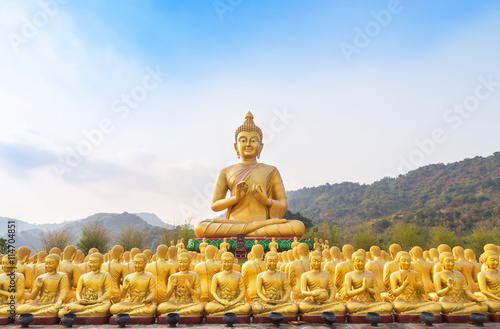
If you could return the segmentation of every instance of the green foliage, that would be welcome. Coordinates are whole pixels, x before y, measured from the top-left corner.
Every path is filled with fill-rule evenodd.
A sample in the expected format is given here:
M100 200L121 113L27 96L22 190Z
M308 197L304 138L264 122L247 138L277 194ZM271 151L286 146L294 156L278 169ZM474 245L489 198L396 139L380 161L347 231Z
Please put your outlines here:
M478 257L483 253L484 249L483 250L484 245L491 243L498 245L500 245L500 228L496 222L497 225L493 226L483 225L477 229L473 230L472 234L465 238L466 244L469 248L473 250Z
M78 248L86 255L91 248L96 248L103 254L109 251L110 247L111 237L111 230L105 226L102 220L97 219L82 227L81 231L81 235L80 239L77 244Z
M7 239L3 238L0 238L0 253L4 254L4 255L8 253L8 246Z
M294 213L293 213L289 210L288 209L285 213L284 218L288 220L299 220L303 222L305 226L306 231L313 227L314 225L312 221L308 218L300 214L300 212Z
M400 245L404 250L409 250L415 246L423 246L423 243L426 233L425 228L419 227L415 224L411 224L402 222L397 222L391 229L389 233L389 239L387 245L388 246L391 244L396 243Z
M456 246L461 244L461 239L455 235L455 234L452 230L445 226L437 226L431 228L430 233L430 237L428 245L434 247L436 247L441 244L447 244L452 248Z
M186 247L189 239L197 238L193 230L190 225L191 219L187 219L183 225L178 225L171 229L162 229L162 234L158 241L163 244L170 245L170 240L175 242L183 237Z
M67 228L60 230L55 230L41 233L39 239L43 250L44 250L48 253L52 248L56 247L62 250L73 242L73 237L70 232L71 231Z
M143 250L147 248L148 236L149 236L148 232L145 232L138 230L132 226L125 226L127 227L121 226L121 233L116 242L117 244L123 246L124 250L128 251L135 247L139 248L139 249Z
M372 230L368 225L364 225L354 234L353 241L353 245L355 249L357 249L361 248L367 251L368 251L371 246L378 246L379 244L379 240L377 236L373 234Z

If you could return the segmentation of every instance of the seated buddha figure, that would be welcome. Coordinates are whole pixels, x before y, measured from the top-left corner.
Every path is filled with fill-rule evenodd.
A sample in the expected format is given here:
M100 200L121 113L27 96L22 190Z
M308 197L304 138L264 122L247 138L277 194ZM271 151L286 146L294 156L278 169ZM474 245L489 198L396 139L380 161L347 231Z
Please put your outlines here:
M258 274L256 280L256 292L258 296L254 301L252 308L254 316L268 316L272 312L276 312L280 313L284 316L292 316L297 314L298 308L296 304L290 300L290 291L286 274L284 272L277 270L278 257L277 253L273 251L269 251L265 257L266 266L267 270Z
M499 264L499 257L497 252L491 251L487 251L480 256L482 261L487 267L487 269L479 273L478 276L479 287L482 294L486 297L486 301L484 302L488 307L489 313L500 313L500 272L498 268Z
M57 317L59 310L64 302L67 302L66 297L68 293L69 285L69 281L67 275L61 272L56 272L60 261L58 254L49 254L45 260L45 265L46 273L38 277L35 281L30 297L31 301L25 304L18 306L16 310L18 314L23 314L30 313L37 317Z
M438 256L443 270L434 274L434 278L435 290L442 308L442 313L447 314L460 314L485 313L488 311L488 307L483 301L483 299L476 297L468 288L467 281L462 273L454 270L454 264L455 262L453 254L449 252L443 252Z
M8 318L14 315L16 309L22 302L25 285L25 278L21 273L15 272L18 259L15 254L7 254L2 257L2 269L4 273L0 274L0 319Z
M250 237L301 237L305 231L305 225L300 221L282 219L287 209L287 199L284 186L279 172L275 167L257 162L263 147L263 134L260 128L253 122L253 115L249 112L245 117L245 122L236 130L234 147L241 162L225 168L220 171L214 189L211 208L217 212L227 210L226 219L217 219L202 221L195 226L194 231L198 237L216 238L221 237L234 237L240 234ZM228 190L231 196L226 197Z
M441 310L441 306L437 303L428 301L426 297L426 292L421 274L418 272L410 269L412 265L410 254L404 251L400 251L397 255L395 260L399 263L400 270L391 274L390 278L392 295L397 298L392 303L395 311L399 314L419 314L422 312L428 312L434 314L440 314Z
M330 272L321 269L321 261L322 257L320 251L313 251L310 256L310 262L311 270L302 274L301 279L301 294L304 298L299 304L300 313L304 315L320 315L324 312L332 312L337 315L344 315L346 309L343 303L337 302L335 298L336 292Z
M169 276L166 294L167 301L159 304L157 310L160 315L165 316L169 313L177 313L182 316L201 316L204 308L200 301L201 288L199 275L195 272L189 270L190 257L188 253L182 253L178 255L179 272Z
M88 261L88 265L91 271L79 277L76 292L76 302L63 305L63 307L59 309L59 317L61 317L67 313L72 313L78 316L89 317L108 316L111 303L112 292L111 285L111 278L110 274L104 271L101 271L101 267L104 260L103 254L96 252L91 254Z
M251 305L244 302L245 294L245 284L242 274L233 270L234 257L231 252L225 252L221 257L223 271L214 275L212 279L211 294L214 300L209 302L205 306L205 313L209 316L221 316L225 313L230 312L234 313L238 315L248 316L251 310Z
M147 256L142 253L138 253L134 258L135 272L127 275L124 279L120 297L121 302L112 305L109 312L113 315L125 313L129 314L132 317L153 317L156 311L156 281L154 275L149 272L145 272L145 268L147 264ZM128 292L128 297L126 298Z
M347 273L345 277L345 293L350 299L346 304L347 312L352 315L364 315L369 312L375 312L381 315L390 315L393 309L392 304L381 300L376 279L372 272L365 270L365 257L364 253L358 251L352 254L352 259L354 266L354 271Z

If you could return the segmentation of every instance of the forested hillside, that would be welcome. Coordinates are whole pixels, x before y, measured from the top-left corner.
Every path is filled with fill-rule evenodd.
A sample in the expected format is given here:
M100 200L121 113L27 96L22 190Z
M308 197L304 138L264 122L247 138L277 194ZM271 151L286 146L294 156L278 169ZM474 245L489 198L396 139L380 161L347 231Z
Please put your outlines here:
M326 221L330 227L337 224L344 234L352 236L361 227L369 229L382 240L387 242L391 239L385 234L398 223L414 224L420 228L431 228L435 227L446 228L459 237L470 235L473 231L487 225L496 230L500 223L500 151L488 157L477 157L454 163L428 165L395 178L385 178L370 185L346 182L338 184L330 184L288 192L289 209L294 212L298 212L311 219L317 226Z

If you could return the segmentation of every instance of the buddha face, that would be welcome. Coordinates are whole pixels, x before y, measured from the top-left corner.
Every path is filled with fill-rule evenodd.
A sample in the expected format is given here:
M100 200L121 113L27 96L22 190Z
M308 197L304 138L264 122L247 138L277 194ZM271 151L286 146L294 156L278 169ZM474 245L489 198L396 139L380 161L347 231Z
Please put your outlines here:
M16 266L16 262L10 259L9 259L8 255L5 255L2 259L2 269L5 273L9 273L15 270Z
M47 257L45 260L45 269L47 273L51 273L56 271L59 264L59 262L51 257Z
M487 268L491 270L495 270L498 268L499 264L499 256L497 255L493 255L489 256L486 262Z
M276 256L268 256L266 260L266 265L268 270L272 271L276 270L278 261L278 257Z
M311 257L310 262L311 268L316 271L321 269L321 257L316 255Z
M260 137L258 132L249 132L243 131L238 134L237 140L235 144L235 148L239 156L243 159L254 159L259 156L263 145L260 141Z
M364 270L365 268L365 257L362 255L357 255L353 260L353 264L355 269L358 270Z
M411 259L410 255L405 254L405 255L400 256L399 261L398 263L401 270L409 270L411 266Z
M454 265L455 261L453 256L447 256L449 257L444 257L442 262L442 266L444 270L446 270L450 271L454 269Z
M187 255L183 254L184 255L179 256L178 261L178 263L180 271L187 271L189 268L189 258Z
M233 257L229 256L226 256L222 257L222 267L224 271L230 271L232 270L234 261L233 262Z
M144 271L146 264L146 260L142 257L134 257L134 265L136 272L140 272Z
M88 262L89 267L92 272L94 272L99 271L101 267L103 262L102 261L99 257L93 257L91 256Z

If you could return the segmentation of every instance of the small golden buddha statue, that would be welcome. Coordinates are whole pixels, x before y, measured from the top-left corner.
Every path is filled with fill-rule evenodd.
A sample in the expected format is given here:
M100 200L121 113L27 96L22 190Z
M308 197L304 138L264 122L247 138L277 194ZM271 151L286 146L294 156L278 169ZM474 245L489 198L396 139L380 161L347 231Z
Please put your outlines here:
M283 251L281 254L282 262L279 266L278 269L281 271L285 272L286 270L286 265L287 265L289 261L288 260L287 251Z
M331 260L326 262L323 268L323 269L327 271L331 274L333 280L334 277L335 279L335 270L337 265L341 262L339 257L340 253L340 249L338 247L334 246L330 248L330 256Z
M328 249L323 249L321 253L322 253L322 258L323 260L321 265L321 269L324 270L325 264L331 261L331 257L330 250Z
M174 265L175 272L177 272L179 269L177 258L178 251L176 246L170 246L168 249L168 262Z
M224 313L231 312L237 315L242 315L247 316L251 310L251 305L244 302L245 294L245 283L242 274L232 270L234 259L233 253L225 252L222 256L222 262L223 272L215 274L212 280L211 293L214 300L207 303L205 307L205 313L209 316L222 316Z
M223 169L219 173L214 190L211 208L217 212L227 210L226 219L217 219L199 222L194 228L195 234L199 237L232 237L242 234L248 237L270 236L279 237L296 237L304 235L305 229L303 221L282 219L287 209L287 199L284 186L279 172L275 167L257 162L263 147L263 135L261 129L255 125L252 114L248 112L245 117L245 122L236 130L234 147L241 162ZM232 195L226 197L228 190Z
M178 252L183 249L185 249L184 238L181 238L177 244L177 246Z
M254 315L262 317L267 316L272 312L276 312L280 313L284 316L292 316L297 314L299 307L289 299L290 294L288 282L286 275L284 272L277 270L277 266L278 258L277 253L273 251L269 251L265 257L267 271L258 274L256 280L256 290L258 297L254 299L254 302L252 308Z
M322 250L322 248L321 244L318 240L318 238L314 238L313 250L318 251Z
M388 262L384 265L383 276L383 281L385 286L388 293L387 299L388 298L390 298L391 290L390 275L395 272L399 270L399 265L395 260L396 256L398 252L402 251L401 245L397 244L391 244L389 247L389 251L392 260Z
M352 256L354 252L354 246L347 244L342 247L342 253L345 257L345 261L338 263L335 269L334 283L337 289L339 297L343 302L347 302L349 299L345 292L345 277L347 273L354 271L354 266L352 260Z
M36 279L39 276L45 273L45 258L46 258L48 254L44 251L40 251L38 254L38 257L37 262L34 267L33 274L33 284Z
M167 301L159 304L157 310L160 316L165 316L169 313L177 313L182 316L202 316L204 307L200 301L200 294L201 290L200 283L200 278L196 272L189 271L190 256L186 253L180 253L178 259L179 267L180 271L172 275L168 280L168 288L166 292L166 297Z
M111 299L113 303L119 302L121 298L121 285L124 279L127 275L129 270L128 265L120 262L122 256L124 251L123 247L119 245L115 245L111 250L111 254L112 260L107 263L102 265L102 270L108 272L111 277Z
M459 246L456 246L452 248L452 252L455 258L455 261L461 263L463 267L464 271L462 271L467 280L469 289L470 290L474 293L479 291L479 287L474 279L473 274L474 268L474 264L473 264L469 262L465 259L465 253L463 247Z
M241 270L241 273L243 276L245 284L246 296L246 301L251 304L254 299L258 297L256 285L256 279L258 274L265 271L266 267L266 263L262 260L264 253L264 249L262 245L259 244L252 246L251 252L253 256L253 260L250 260L244 263Z
M149 249L145 249L144 251L143 249L143 254L145 254L146 255L148 264L151 263L152 255L152 251Z
M130 250L130 260L127 265L128 267L128 273L132 273L136 270L135 269L134 259L137 254L141 253L141 249L135 247ZM175 250L177 250L176 247ZM176 254L175 257L176 259Z
M31 251L29 248L23 246L17 249L17 253L18 261L16 271L24 275L25 280L24 283L25 283L24 296L23 295L24 300L29 300L30 292L32 287L33 277L32 279L33 273L32 268L25 264L29 258Z
M500 313L500 272L498 268L499 266L499 257L497 252L491 251L486 251L481 255L481 259L487 267L487 269L479 273L478 277L480 292L481 290L482 295L486 297L485 303L488 307L489 312L495 314Z
M290 283L291 291L291 299L297 303L303 300L301 282L302 274L311 270L310 266L309 257L309 246L305 243L300 243L298 247L294 250L297 250L299 256L297 260L291 262L287 270L288 279Z
M103 255L98 252L94 252L90 257L88 262L91 272L85 274L80 276L76 291L76 302L63 305L58 312L60 318L67 313L71 313L75 314L79 317L89 317L108 316L111 303L111 277L109 273L100 270L104 259Z
M476 297L468 288L466 279L461 272L453 270L455 262L453 254L449 252L442 252L439 256L443 270L434 274L434 278L435 290L442 308L442 312L445 314L460 314L481 313L485 313L488 311L488 307L481 298Z
M478 287L479 289L478 280L478 275L481 271L481 264L476 260L476 256L473 250L471 249L465 249L464 254L465 259L472 265L472 278L475 283Z
M146 266L145 271L152 273L155 277L157 290L156 301L157 304L163 303L168 301L167 294L167 284L169 277L176 273L175 268L173 264L166 261L165 257L167 256L168 246L162 244L157 247L156 256L157 254L157 259L155 262L151 263Z
M67 299L74 300L76 299L75 290L77 287L80 276L80 271L79 266L72 263L72 261L75 255L77 250L75 246L70 245L65 247L63 254L62 252L63 258L58 267L58 271L66 274L68 277L69 286Z
M12 254L7 254L2 257L2 269L4 273L0 274L0 319L8 318L13 316L17 307L23 302L23 297L25 286L25 278L21 273L15 272L18 259L16 255ZM14 308L10 308L12 304ZM13 299L13 304L10 303Z
M230 246L229 245L226 238L223 238L223 242L220 244L219 249L220 250L224 252L230 251L229 250Z
M49 254L53 254L58 255L61 259L61 256L62 252L60 248L56 247L54 247L50 249Z
M329 241L327 240L325 240L325 242L323 246L323 250L328 250L328 251L330 250Z
M381 251L380 247L376 246L370 246L370 253L372 257L372 260L366 263L366 270L371 271L375 276L380 293L386 292L387 290L383 281L383 275L384 265L387 263L381 259Z
M218 252L217 247L211 245L207 245L205 249L205 262L200 263L195 267L194 271L198 274L200 278L201 288L200 300L203 304L213 300L213 299L210 293L213 275L222 271L222 264L214 260L215 254Z
M37 317L57 317L59 309L63 303L67 302L66 297L68 293L69 285L67 275L57 270L60 260L59 256L56 254L49 254L45 260L45 265L46 273L37 278L30 296L31 301L17 307L17 314L23 314L30 313Z
M112 305L110 309L111 314L115 315L123 313L127 313L132 317L153 317L156 311L156 281L154 275L151 273L144 271L147 263L147 256L142 253L140 253L134 256L135 272L127 275L124 280L121 292L121 302ZM128 296L126 300L125 298L128 292Z
M304 315L319 315L325 312L331 312L337 315L344 315L346 309L345 305L335 300L335 288L332 277L328 271L321 270L321 253L318 251L313 251L310 256L310 263L312 270L304 273L301 278L301 295L304 299L299 304L300 313Z
M347 312L352 315L364 315L369 312L375 312L381 315L390 315L393 309L391 303L381 301L380 295L375 277L372 272L365 270L365 255L361 252L357 251L352 256L355 270L346 274L345 281L345 293L350 299L346 304Z
M431 263L424 260L423 257L423 252L422 247L416 246L412 248L412 252L413 260L411 265L414 270L421 274L423 283L426 293L431 293L435 291L435 288L432 279L432 269L433 267Z
M207 241L206 243L206 238L203 238L202 241L199 246L199 251L201 255L202 253L203 257L205 253L205 249L208 245ZM205 261L205 259L202 260Z
M441 310L441 306L435 302L431 302L427 300L425 287L420 273L411 269L411 257L409 253L402 251L397 254L396 259L401 270L392 273L390 278L392 295L396 297L392 304L397 314L419 314L422 312L428 312L434 314L440 314Z
M298 239L299 238L295 236L293 239L293 241L291 245L291 249L293 249L299 245Z
M272 241L269 244L269 250L272 251L277 252L279 247L278 243L276 242L274 237L272 237Z

